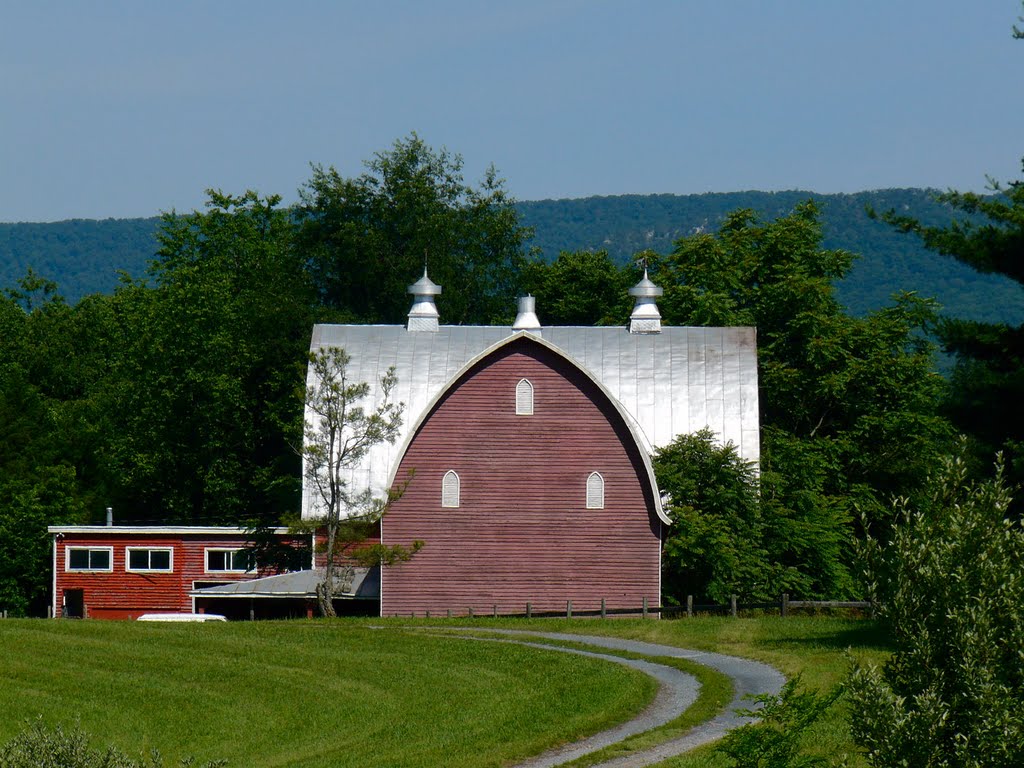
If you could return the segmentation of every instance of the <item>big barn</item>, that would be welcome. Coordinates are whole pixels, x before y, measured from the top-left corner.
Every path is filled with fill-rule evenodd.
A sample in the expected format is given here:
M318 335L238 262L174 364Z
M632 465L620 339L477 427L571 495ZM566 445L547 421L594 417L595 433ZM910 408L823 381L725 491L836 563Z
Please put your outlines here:
M382 615L493 613L564 610L570 601L576 610L631 608L660 602L660 553L665 527L669 524L652 470L652 454L681 435L709 427L724 442L731 441L744 459L759 459L758 397L755 328L662 327L656 301L662 291L645 276L630 292L637 301L628 327L541 327L532 297L521 298L518 317L512 327L441 326L434 297L442 291L425 276L408 290L415 296L406 326L318 325L313 330L311 352L337 346L349 353L348 379L371 384L368 409L381 401L380 379L393 367L398 383L392 397L405 403L403 427L395 444L380 443L346 476L351 490L382 494L395 484L408 484L382 520L380 535L384 545L426 544L411 560L383 569L379 607ZM302 515L312 519L321 514L316 493L306 484Z
M406 486L382 520L377 534L384 545L425 544L411 560L377 571L359 572L342 597L350 612L423 615L566 610L625 609L660 603L660 553L668 518L654 476L651 456L678 436L708 428L751 462L759 459L758 393L755 328L662 327L656 301L661 292L646 276L630 291L636 302L628 327L541 327L532 298L523 297L513 326L441 326L435 298L442 290L425 275L409 289L414 301L405 326L317 325L312 331L311 352L338 346L348 353L347 380L368 383L371 392L360 405L370 410L382 401L381 379L392 367L398 379L392 398L404 403L402 428L395 443L380 443L344 475L350 494L366 491L381 497L394 485ZM54 529L54 613L131 618L143 610L214 610L234 616L308 615L313 608L318 570L269 577L229 561L244 545L244 533L236 529L150 529L86 526ZM322 515L319 497L304 478L302 517L312 521ZM158 568L142 562L143 552L156 553Z

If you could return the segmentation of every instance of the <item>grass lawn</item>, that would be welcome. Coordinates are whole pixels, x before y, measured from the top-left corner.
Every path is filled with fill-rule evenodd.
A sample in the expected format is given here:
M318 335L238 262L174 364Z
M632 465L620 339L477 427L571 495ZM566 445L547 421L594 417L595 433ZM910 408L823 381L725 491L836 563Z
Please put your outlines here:
M26 719L42 716L47 724L81 725L96 746L112 744L131 754L156 747L170 760L189 754L203 760L225 756L232 766L497 766L608 727L639 711L654 697L655 685L647 676L619 665L560 652L372 629L366 622L314 621L165 625L122 622L0 620L0 740L2 744L22 728Z
M111 743L130 753L157 747L168 757L228 758L233 766L499 766L622 721L650 701L655 687L646 677L623 667L568 654L405 631L401 628L464 625L611 635L754 658L773 664L788 676L802 674L805 685L822 689L842 680L848 667L847 654L861 661L881 663L890 651L877 624L863 619L762 617L665 620L356 620L167 625L110 622L0 621L0 743L19 731L25 719L42 715L48 723L81 724L97 745ZM841 709L835 711L811 733L809 741L820 754L854 753ZM665 764L675 766L722 766L707 748ZM666 739L693 720L691 716L662 730ZM652 737L639 737L637 747L650 742Z

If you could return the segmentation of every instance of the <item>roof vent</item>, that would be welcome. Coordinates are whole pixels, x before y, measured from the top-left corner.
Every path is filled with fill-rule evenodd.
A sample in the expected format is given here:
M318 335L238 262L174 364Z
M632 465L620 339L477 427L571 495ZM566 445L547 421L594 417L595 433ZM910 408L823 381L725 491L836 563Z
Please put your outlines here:
M411 332L437 332L439 328L439 314L434 301L434 296L442 294L442 287L432 282L429 278L425 266L422 278L408 287L407 292L415 297L408 316L407 330Z
M541 324L535 312L535 297L531 296L518 297L518 314L512 327L516 331L524 330L540 336Z
M646 334L661 333L661 316L656 303L656 298L663 294L663 289L649 280L646 267L645 266L643 278L627 292L637 299L630 318L629 333Z

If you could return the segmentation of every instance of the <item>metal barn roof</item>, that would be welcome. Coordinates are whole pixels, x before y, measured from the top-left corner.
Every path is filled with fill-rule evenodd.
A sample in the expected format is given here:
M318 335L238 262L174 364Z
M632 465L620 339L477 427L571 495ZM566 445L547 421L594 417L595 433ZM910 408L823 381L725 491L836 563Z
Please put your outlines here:
M756 462L760 457L756 346L756 328L662 327L660 333L630 333L624 327L542 327L536 335L571 359L605 388L632 422L631 427L649 452L669 444L676 436L708 428L723 442L732 442L742 457ZM360 464L347 473L351 491L369 488L376 496L384 493L404 446L424 412L458 375L483 353L510 338L527 334L504 326L442 326L435 332L412 332L398 325L315 325L312 333L311 352L328 347L342 347L351 357L348 373L351 381L370 383L371 393L362 405L368 409L376 405L380 379L393 365L398 381L392 398L405 404L402 429L395 443L376 445ZM315 517L315 494L304 484L302 517Z

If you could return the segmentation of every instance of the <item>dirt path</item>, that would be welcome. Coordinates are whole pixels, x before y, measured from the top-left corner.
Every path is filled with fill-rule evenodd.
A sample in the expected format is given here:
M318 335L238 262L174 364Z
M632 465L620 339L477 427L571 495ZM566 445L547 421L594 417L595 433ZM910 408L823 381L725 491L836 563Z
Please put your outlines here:
M504 635L512 641L550 649L554 647L516 639L516 635L580 643L602 648L627 651L643 655L684 658L719 671L733 679L734 697L723 712L679 737L642 751L597 764L603 768L638 768L651 765L715 740L747 721L733 711L738 708L750 708L751 702L743 698L750 694L777 694L786 680L782 674L767 664L721 654L684 649L671 646L600 636L515 630L486 629L488 633ZM574 649L559 648L564 651L602 658L642 670L659 681L660 690L653 704L632 720L583 740L548 752L520 764L514 768L551 768L621 741L629 736L660 726L676 717L696 700L700 685L693 677L668 666ZM477 631L470 628L458 628L464 631Z

